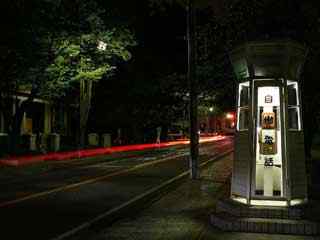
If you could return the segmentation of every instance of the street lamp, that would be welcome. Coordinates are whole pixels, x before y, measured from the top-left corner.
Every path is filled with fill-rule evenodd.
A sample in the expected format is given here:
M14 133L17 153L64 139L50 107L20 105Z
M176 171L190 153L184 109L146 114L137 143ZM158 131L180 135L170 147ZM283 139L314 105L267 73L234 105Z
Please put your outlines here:
M97 49L104 51L106 50L107 44L104 42L100 40L98 42Z

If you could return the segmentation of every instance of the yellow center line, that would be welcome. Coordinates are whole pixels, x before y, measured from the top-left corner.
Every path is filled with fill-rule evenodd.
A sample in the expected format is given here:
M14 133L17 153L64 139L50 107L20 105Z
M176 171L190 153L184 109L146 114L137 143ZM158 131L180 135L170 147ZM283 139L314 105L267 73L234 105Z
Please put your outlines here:
M167 157L160 160L158 160L141 164L138 165L128 169L123 170L109 174L97 177L71 184L59 187L49 190L37 193L31 194L27 196L7 201L0 203L0 207L5 207L11 205L12 205L25 201L45 196L51 194L75 188L85 185L94 183L100 181L105 180L109 178L125 174L145 167L161 163L180 157L187 155L189 154L187 153Z

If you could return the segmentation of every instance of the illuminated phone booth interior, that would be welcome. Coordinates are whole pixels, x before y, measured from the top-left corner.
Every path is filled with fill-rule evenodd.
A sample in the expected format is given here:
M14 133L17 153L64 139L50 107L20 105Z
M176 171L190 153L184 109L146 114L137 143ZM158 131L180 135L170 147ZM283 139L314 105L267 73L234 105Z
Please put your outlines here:
M300 73L306 57L306 48L298 43L290 41L274 41L272 42L252 42L241 46L232 51L230 56L237 78L238 89L237 94L237 124L236 128L234 161L231 192L231 199L249 205L276 206L292 206L307 202L307 189L304 148L303 123L302 125L301 108Z

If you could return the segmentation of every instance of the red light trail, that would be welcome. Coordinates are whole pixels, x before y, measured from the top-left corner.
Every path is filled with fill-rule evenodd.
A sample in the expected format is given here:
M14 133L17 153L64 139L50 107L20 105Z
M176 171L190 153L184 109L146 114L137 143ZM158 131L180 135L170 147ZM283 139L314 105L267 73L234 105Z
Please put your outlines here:
M179 145L185 145L189 144L189 140L182 139L180 140L166 142L158 144L157 143L145 144L128 145L122 146L118 146L102 148L90 149L71 151L66 152L50 153L39 155L12 156L5 159L0 159L0 164L3 165L17 166L28 165L34 163L46 161L60 161L79 158L93 157L96 156L106 155L119 152L137 151L141 150L163 148ZM221 140L225 138L224 136L217 135L219 136L207 137L201 137L199 141L201 143L211 142Z

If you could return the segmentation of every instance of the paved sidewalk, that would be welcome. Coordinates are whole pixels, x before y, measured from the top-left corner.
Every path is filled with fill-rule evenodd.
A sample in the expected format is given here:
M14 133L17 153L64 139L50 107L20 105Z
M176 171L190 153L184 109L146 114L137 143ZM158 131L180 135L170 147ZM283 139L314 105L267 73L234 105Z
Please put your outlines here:
M236 240L310 240L320 239L317 237L295 236L287 235L278 235L246 233L233 233L223 232L209 225L209 213L214 208L217 198L228 194L228 181L231 173L232 155L230 155L210 165L207 169L203 170L199 181L188 181L172 192L162 198L144 211L140 212L137 216L122 220L105 229L98 233L93 233L89 240L149 240L171 239L169 240L181 239L185 240L200 239L225 240L229 239Z

